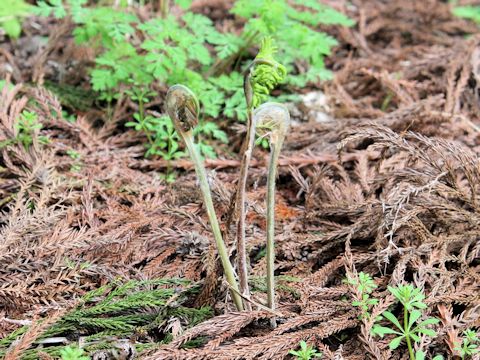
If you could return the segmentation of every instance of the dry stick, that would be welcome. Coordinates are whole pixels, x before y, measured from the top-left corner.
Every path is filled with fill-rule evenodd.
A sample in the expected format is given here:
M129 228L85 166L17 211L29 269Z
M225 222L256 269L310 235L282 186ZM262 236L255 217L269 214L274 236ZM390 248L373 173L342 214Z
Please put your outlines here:
M248 298L239 293L238 292L237 290L231 288L231 291L237 291L237 293L246 301L252 304L260 309L268 312L276 316L280 316L279 317L283 316L283 313L281 313L275 310L270 309L270 308L265 306L260 303L257 302L250 297Z
M236 290L231 292L234 303L239 311L243 311L243 303L242 298L238 295L238 288L233 267L229 259L228 252L222 237L220 228L214 207L206 172L204 165L195 143L194 144L193 129L198 123L198 113L199 107L197 99L191 90L182 85L174 85L169 89L166 100L167 106L167 111L177 131L184 141L194 164L196 173L199 181L211 227L227 281L232 289Z

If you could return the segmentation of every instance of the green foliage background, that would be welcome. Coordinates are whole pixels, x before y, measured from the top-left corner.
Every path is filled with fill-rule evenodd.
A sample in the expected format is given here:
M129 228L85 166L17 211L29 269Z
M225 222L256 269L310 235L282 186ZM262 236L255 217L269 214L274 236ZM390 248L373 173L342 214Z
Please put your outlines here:
M324 58L337 43L335 39L318 29L319 24L335 24L351 26L354 21L331 8L313 0L295 1L293 7L285 0L237 0L230 13L245 22L241 34L219 31L208 17L188 10L191 1L176 1L185 11L179 19L170 14L163 18L159 15L146 20L141 20L126 8L107 6L87 6L87 0L41 0L35 10L38 15L60 18L70 16L76 26L73 34L77 43L94 47L97 51L95 65L90 72L92 88L99 93L100 99L110 103L124 96L129 96L143 107L155 94L151 92L156 84L172 85L176 83L185 84L199 96L205 121L201 121L196 133L199 137L227 142L228 138L218 126L218 122L206 121L211 119L236 120L244 121L246 117L242 71L251 59L251 51L266 36L272 37L278 48L278 57L286 67L289 75L283 90L284 97L291 97L295 87L302 87L308 83L331 78L331 73L324 67ZM168 117L153 118L139 111L128 125L147 134L149 140L146 156L158 155L169 161L183 155ZM202 154L215 157L214 149L200 140ZM301 62L308 69L304 72L298 72L295 62Z

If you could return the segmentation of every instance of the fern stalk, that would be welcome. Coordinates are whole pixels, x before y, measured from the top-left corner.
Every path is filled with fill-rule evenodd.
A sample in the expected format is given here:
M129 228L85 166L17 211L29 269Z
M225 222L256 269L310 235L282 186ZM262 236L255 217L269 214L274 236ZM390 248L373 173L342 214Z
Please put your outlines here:
M281 147L273 142L270 146L271 152L270 156L267 183L267 237L266 250L267 272L267 304L270 309L275 310L275 292L274 269L275 256L274 249L274 243L275 213L275 183L276 173Z
M267 237L266 250L267 272L267 304L270 309L275 310L275 291L274 268L275 257L274 248L275 226L275 185L279 158L281 150L290 122L290 117L287 108L281 104L269 102L261 105L254 113L254 121L257 127L257 132L260 137L270 136L270 158L268 167L267 186ZM272 318L272 325L275 326L275 320Z
M206 172L204 165L196 145L194 142L193 130L198 124L199 103L194 93L188 88L182 85L174 85L169 89L166 99L166 105L167 111L177 131L184 141L195 167L196 174L199 181L211 227L227 281L231 288L232 297L236 306L239 311L243 311L243 303L235 277L234 270L229 258L227 249L222 237L220 228L214 207Z
M246 139L247 143L247 147L243 155L241 165L237 196L236 201L238 208L237 235L237 247L238 267L240 287L241 294L248 298L250 294L248 283L248 268L246 250L246 227L245 222L246 214L245 197L246 199L245 191L249 165L251 161L251 156L255 138L255 126L252 121L251 108L248 111L248 127ZM250 305L247 303L247 309L251 310Z
M238 295L239 290L232 265L229 258L227 249L222 237L220 228L214 207L208 182L206 171L196 145L193 140L193 135L191 131L183 134L183 138L192 160L195 165L195 170L199 181L211 227L227 281L234 291L231 291L232 298L239 312L243 310L243 303L242 298Z
M159 8L161 17L164 19L168 16L169 6L169 0L159 0Z
M244 79L244 89L247 106L247 132L243 148L245 149L242 155L239 178L237 186L236 203L237 230L236 234L237 254L237 261L240 289L241 294L248 298L250 294L248 283L248 269L246 249L246 227L245 223L246 217L246 207L245 203L246 195L246 186L248 171L255 140L255 123L253 120L253 90L251 81L253 69L255 65L255 60L250 65L245 74ZM247 301L246 306L247 310L252 310L250 305Z
M247 107L247 131L242 158L236 196L236 203L237 231L236 236L237 242L238 272L241 292L244 297L248 298L250 294L248 283L248 269L246 249L246 227L245 223L246 219L246 187L248 172L255 141L256 123L253 118L253 110L273 87L277 83L286 75L286 69L272 58L276 50L272 43L271 39L267 38L262 41L260 50L257 56L252 62L247 69L244 76L244 90ZM246 303L247 309L250 309L250 305Z

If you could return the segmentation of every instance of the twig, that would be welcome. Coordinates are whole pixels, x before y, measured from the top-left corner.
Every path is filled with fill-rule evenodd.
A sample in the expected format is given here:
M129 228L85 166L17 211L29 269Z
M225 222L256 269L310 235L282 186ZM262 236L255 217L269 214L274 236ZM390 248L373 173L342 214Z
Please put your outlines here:
M1 318L0 321L0 322L4 322L12 324L24 326L27 325L31 325L32 323L32 321L30 320L21 320L5 318Z
M274 310L270 309L270 308L259 303L255 301L249 296L248 297L242 294L237 290L234 289L229 286L229 287L231 291L236 293L245 300L250 303L256 306L262 310L266 311L278 317L282 317L284 315L283 314Z

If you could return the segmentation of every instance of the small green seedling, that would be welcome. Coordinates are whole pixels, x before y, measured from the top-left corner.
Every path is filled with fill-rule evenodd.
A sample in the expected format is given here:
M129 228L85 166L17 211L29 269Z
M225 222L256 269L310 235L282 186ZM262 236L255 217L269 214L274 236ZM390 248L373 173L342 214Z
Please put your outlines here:
M354 286L358 294L357 299L352 302L352 306L360 308L361 314L361 318L370 319L370 310L374 305L378 304L378 300L370 297L372 291L378 287L375 282L369 274L362 272L360 272L357 279L353 278L347 278L344 282L353 286Z
M294 350L290 350L289 354L293 355L295 356L297 360L309 360L315 358L320 358L322 357L322 353L313 348L313 346L307 345L306 341L301 341L300 344L300 350L296 351Z
M179 150L178 136L175 132L174 127L170 119L165 116L159 117L155 117L146 113L145 106L150 102L150 98L155 95L145 87L134 83L131 88L125 91L132 101L138 104L138 111L133 114L133 121L126 122L125 126L130 127L145 134L148 142L146 145L147 150L145 154L147 157L157 155L168 161L181 157L185 154Z
M232 291L231 291L233 299L238 310L243 310L243 303L235 277L233 268L229 258L227 249L223 240L213 203L209 183L204 165L194 140L193 131L198 124L199 104L195 94L188 88L182 85L173 85L168 91L166 99L166 110L172 121L178 134L183 138L191 158L194 164L196 172L200 185L212 230L225 274Z
M20 116L17 120L14 125L14 138L10 138L2 141L0 141L0 149L7 146L14 144L22 145L27 151L35 140L42 144L48 143L48 137L44 136L39 136L38 133L42 128L42 124L38 121L38 117L36 113L30 111L24 110Z
M372 333L381 337L388 334L398 335L390 341L389 346L392 350L398 348L402 341L406 342L411 360L415 360L417 357L414 353L412 342L420 343L420 335L432 336L436 336L436 332L428 327L430 325L438 324L439 320L435 318L429 318L419 321L422 316L422 310L428 307L424 302L425 296L420 288L416 288L409 284L407 285L401 285L394 287L389 286L388 289L403 306L403 324L396 318L394 314L388 311L384 311L381 315L394 325L394 328L385 327L377 324L372 328Z
M17 142L21 143L27 150L33 143L35 137L37 137L38 141L43 144L48 143L48 138L44 136L37 136L38 131L42 129L42 124L38 121L38 117L36 113L24 110L15 126Z
M90 360L90 357L84 355L84 349L72 346L68 346L64 348L60 351L60 355L62 360Z
M66 153L74 162L70 168L70 171L73 172L77 172L81 170L82 166L81 159L81 154L76 151L72 149L68 149L66 152Z
M290 117L288 109L284 105L277 103L269 102L261 105L254 111L253 118L258 136L263 137L268 137L270 145L270 158L268 167L267 188L267 241L266 250L267 272L267 295L268 307L275 310L275 292L274 269L274 263L275 259L274 248L275 212L275 182L280 152L290 124Z
M476 332L471 329L468 329L463 332L464 337L461 344L458 344L455 349L460 355L462 360L466 359L480 353L480 347L479 349L480 340Z

